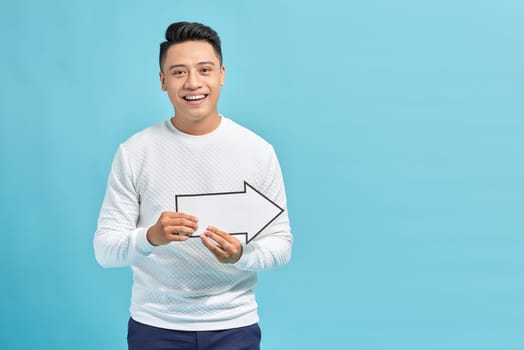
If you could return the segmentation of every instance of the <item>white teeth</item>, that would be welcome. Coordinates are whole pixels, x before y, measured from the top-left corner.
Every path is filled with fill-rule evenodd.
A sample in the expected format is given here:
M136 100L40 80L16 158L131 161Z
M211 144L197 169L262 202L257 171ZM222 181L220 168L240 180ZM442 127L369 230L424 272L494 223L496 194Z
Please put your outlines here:
M205 98L205 95L196 95L194 96L185 96L184 98L187 100L197 100Z

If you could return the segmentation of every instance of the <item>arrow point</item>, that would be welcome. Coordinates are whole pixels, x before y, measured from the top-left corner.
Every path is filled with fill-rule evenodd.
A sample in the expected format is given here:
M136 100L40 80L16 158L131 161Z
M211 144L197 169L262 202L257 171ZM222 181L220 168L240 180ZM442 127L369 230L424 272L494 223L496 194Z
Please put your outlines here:
M253 221L252 225L247 233L246 240L248 243L273 222L280 214L284 212L284 209L279 206L266 196L245 181L244 184L247 199L247 201L252 208L250 208L255 215L252 216L258 218Z

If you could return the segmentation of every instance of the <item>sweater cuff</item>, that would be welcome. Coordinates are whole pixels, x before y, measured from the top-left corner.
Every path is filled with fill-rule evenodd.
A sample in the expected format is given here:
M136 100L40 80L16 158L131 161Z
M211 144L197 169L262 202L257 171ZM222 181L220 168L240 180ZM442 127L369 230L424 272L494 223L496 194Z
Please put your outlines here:
M139 228L133 231L133 238L135 247L137 252L141 255L146 256L152 253L153 250L155 246L152 245L147 239L147 228Z
M241 257L240 258L233 266L241 270L247 270L250 265L251 265L250 261L252 260L251 258L251 254L254 250L248 245L243 245L243 252Z

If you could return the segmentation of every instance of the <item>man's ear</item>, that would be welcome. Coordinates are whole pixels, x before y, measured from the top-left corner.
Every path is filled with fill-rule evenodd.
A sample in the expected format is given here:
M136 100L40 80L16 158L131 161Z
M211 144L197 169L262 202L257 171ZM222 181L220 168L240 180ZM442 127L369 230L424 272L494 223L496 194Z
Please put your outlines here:
M162 91L167 91L166 85L165 82L165 76L163 72L161 71L160 70L159 76L161 84L161 87Z
M225 79L226 71L224 66L221 66L221 75L220 84L222 87L225 83Z

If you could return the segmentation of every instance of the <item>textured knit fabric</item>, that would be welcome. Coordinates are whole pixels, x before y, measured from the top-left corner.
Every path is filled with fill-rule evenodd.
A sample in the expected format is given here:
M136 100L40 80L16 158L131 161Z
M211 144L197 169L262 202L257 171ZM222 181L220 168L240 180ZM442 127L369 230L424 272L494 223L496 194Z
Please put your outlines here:
M256 271L269 269L287 263L290 258L293 239L286 210L248 244L244 244L242 258L235 264L221 264L197 237L157 247L151 246L146 237L147 229L155 223L163 211L175 211L175 195L180 194L199 194L243 191L244 180L282 208L286 209L286 197L279 163L271 145L255 134L223 116L219 127L212 132L201 136L193 136L180 132L168 120L141 131L120 145L113 162L94 240L95 254L98 262L105 267L131 266L134 278L130 311L135 321L162 328L193 331L226 329L250 325L258 322L257 306L253 289L257 280Z

